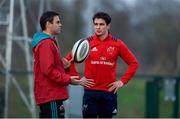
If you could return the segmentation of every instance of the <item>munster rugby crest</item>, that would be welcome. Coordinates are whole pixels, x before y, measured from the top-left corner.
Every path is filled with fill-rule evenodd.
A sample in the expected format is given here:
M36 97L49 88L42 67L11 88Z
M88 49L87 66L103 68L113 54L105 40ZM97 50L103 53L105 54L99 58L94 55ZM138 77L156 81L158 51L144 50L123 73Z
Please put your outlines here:
M107 49L107 53L109 54L113 54L115 47L111 46L110 45Z

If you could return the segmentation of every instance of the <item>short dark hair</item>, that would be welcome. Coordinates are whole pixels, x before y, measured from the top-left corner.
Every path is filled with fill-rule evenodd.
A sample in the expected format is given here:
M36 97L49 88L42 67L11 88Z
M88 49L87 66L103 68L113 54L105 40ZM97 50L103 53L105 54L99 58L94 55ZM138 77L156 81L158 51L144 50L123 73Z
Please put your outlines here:
M110 15L104 12L97 12L93 17L93 23L96 18L100 18L104 20L105 20L105 21L107 25L111 23L111 17L109 16Z
M59 16L59 14L53 11L48 11L44 12L40 18L40 25L42 30L45 30L46 28L46 23L48 22L52 23L54 16Z

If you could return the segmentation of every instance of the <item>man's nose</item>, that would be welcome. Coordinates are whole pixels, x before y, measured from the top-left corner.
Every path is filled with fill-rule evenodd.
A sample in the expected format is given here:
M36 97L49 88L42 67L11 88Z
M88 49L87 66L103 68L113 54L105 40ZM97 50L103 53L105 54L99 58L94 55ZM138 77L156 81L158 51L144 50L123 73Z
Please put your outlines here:
M100 25L97 25L97 28L100 28Z

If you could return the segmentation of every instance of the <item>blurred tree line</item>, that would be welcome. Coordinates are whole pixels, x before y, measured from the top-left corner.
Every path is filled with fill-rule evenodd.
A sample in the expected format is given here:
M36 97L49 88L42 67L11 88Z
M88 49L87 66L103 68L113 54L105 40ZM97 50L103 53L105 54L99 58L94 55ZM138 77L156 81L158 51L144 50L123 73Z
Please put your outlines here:
M26 5L26 12L28 27L29 36L32 37L35 32L39 30L39 14L47 10L52 10L56 11L60 13L60 17L63 25L62 32L58 37L62 55L66 56L71 49L73 45L78 39L83 38L90 36L94 32L88 33L85 31L88 29L92 29L92 17L95 12L99 11L103 11L108 13L112 16L111 32L114 36L119 38L123 40L133 52L137 57L140 63L140 69L137 73L154 74L170 74L177 75L180 71L180 13L179 15L180 7L180 1L176 0L110 0L41 0L29 0L25 1ZM22 21L18 21L19 17L15 18L16 23L14 28L17 34L21 35L22 30L19 26ZM14 62L13 66L16 68L23 67L20 58L18 62ZM19 7L18 0L16 0L15 8L16 6L15 16L19 16ZM126 69L126 66L120 61L117 69L120 70ZM13 58L17 58L17 55L22 55L15 50ZM43 8L41 12L40 11L41 3L43 3ZM82 70L81 65L78 69Z

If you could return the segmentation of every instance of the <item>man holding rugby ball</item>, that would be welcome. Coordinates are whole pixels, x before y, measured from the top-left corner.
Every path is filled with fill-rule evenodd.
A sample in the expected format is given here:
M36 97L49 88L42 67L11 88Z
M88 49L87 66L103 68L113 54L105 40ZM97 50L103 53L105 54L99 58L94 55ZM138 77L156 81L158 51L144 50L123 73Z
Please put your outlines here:
M139 66L139 64L135 56L134 55L121 39L113 37L109 31L110 28L111 18L107 13L101 12L97 12L93 17L94 31L96 32L90 37L86 38L88 41L90 45L90 49L88 57L85 60L85 68L84 75L85 79L93 79L95 84L89 87L84 86L83 107L83 117L86 118L112 118L113 115L116 114L117 110L117 92L123 85L127 84L130 79L134 76ZM116 79L116 70L117 60L119 56L128 66L128 68L124 75L117 80ZM74 64L73 60L70 67L69 68L71 71L75 70ZM72 53L69 53L67 57L68 60L72 59Z

